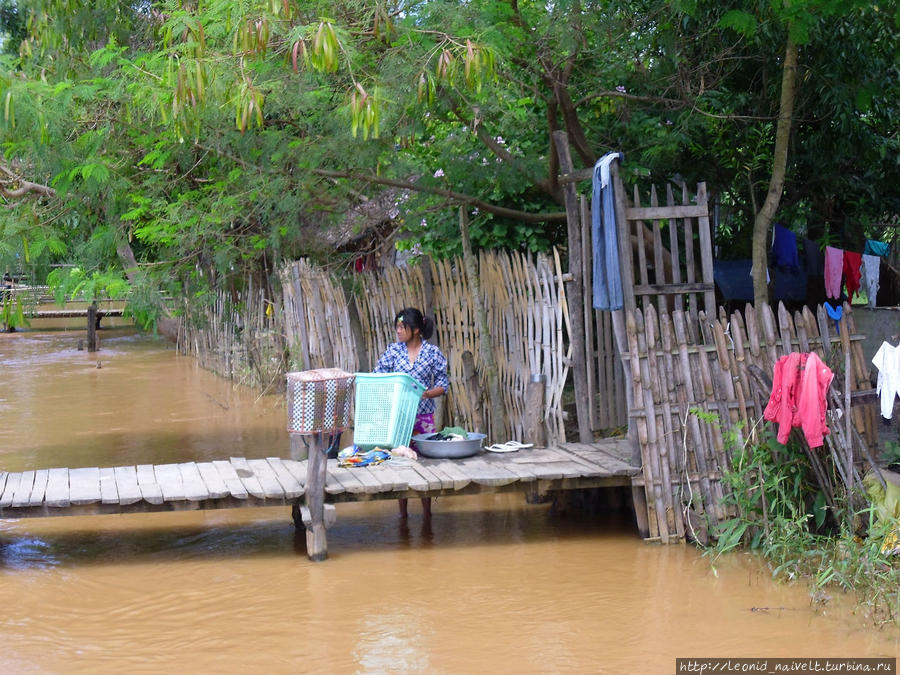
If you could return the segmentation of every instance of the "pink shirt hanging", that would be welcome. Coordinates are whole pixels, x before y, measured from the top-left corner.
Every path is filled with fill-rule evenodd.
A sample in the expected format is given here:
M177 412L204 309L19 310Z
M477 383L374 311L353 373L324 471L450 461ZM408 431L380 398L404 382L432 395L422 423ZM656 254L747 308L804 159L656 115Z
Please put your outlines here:
M827 402L827 392L833 378L833 374L816 353L801 353L794 352L780 358L773 368L773 388L764 415L765 419L778 423L777 440L783 444L787 442L792 427L800 427L810 447L821 447L824 443L824 436L829 433L826 422Z
M824 276L826 293L827 297L836 299L840 297L840 293L843 265L843 250L826 245L825 252Z

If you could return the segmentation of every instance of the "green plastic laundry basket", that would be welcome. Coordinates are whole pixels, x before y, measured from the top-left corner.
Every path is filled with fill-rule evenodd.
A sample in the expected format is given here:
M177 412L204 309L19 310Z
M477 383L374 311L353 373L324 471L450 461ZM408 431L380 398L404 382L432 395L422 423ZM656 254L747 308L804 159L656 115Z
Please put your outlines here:
M409 444L411 438L418 406L425 388L413 378L403 373L374 374L370 373L355 373L355 411L354 444L365 450L376 448L393 448Z

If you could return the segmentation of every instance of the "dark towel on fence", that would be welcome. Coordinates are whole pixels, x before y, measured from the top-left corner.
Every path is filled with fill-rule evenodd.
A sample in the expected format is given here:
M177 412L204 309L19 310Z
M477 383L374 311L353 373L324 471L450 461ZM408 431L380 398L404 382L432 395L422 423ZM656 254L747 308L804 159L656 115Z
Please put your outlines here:
M725 300L738 300L753 301L753 281L751 275L752 260L732 260L728 261L714 260L713 266L714 270L714 280Z
M614 187L610 177L609 165L612 161L624 159L622 153L611 152L600 158L595 165L593 173L592 209L593 279L593 307L602 310L617 310L623 308L623 294L619 261L617 229L615 213Z
M824 276L824 264L825 262L824 253L816 241L808 239L804 239L804 255L807 275L812 276Z
M774 271L774 300L805 300L807 296L807 273L799 269L781 268L776 267Z

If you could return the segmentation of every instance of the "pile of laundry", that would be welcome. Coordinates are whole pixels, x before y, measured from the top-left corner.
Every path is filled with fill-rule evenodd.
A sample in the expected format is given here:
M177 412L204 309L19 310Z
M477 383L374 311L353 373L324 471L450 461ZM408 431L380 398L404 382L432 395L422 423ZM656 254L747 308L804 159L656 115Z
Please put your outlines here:
M825 246L824 263L824 273L826 296L837 299L841 296L842 281L846 288L847 297L851 300L864 283L868 299L869 307L875 307L880 281L880 258L889 256L889 244L867 239L863 253L844 250L830 246Z
M395 464L407 464L418 459L417 452L406 446L400 446L390 449L377 448L370 450L364 450L355 445L342 449L337 456L339 467L346 468L370 466L377 465L389 461Z
M469 438L468 433L464 428L456 426L448 426L443 428L440 432L431 435L424 439L430 441L443 441L466 440Z
M355 445L344 448L337 454L338 466L346 468L368 466L380 464L390 459L392 454L389 451L377 448L369 451L365 451Z

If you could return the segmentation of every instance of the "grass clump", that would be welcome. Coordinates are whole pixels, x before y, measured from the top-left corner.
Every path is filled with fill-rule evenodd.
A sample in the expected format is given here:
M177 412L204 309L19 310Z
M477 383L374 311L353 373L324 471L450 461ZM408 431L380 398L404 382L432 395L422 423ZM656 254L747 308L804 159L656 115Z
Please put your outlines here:
M829 466L832 494L826 495L818 479L814 476L802 442L789 439L788 445L781 445L770 432L762 434L762 441L754 444L733 445L732 468L725 472L724 480L728 488L726 506L731 517L721 522L712 531L714 542L706 550L714 561L722 554L740 548L748 548L761 554L768 563L776 580L807 580L813 601L826 602L835 591L854 593L859 604L875 624L900 624L900 555L893 554L891 545L886 545L897 528L896 516L887 515L860 489L857 495L847 495L837 488L840 483L834 466Z

